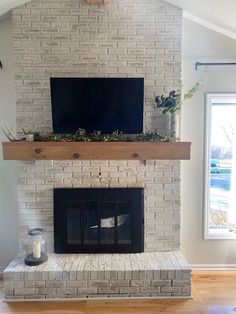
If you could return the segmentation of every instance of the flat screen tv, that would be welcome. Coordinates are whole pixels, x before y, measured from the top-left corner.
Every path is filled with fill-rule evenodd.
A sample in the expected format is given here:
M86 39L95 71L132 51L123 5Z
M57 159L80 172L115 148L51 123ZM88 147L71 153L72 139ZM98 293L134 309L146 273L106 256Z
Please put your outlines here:
M143 114L144 92L144 78L51 78L50 82L51 88L52 115L53 119L53 132L56 134L65 133L74 133L80 128L84 129L88 132L92 132L95 130L105 133L110 133L117 130L126 134L137 134L143 132Z

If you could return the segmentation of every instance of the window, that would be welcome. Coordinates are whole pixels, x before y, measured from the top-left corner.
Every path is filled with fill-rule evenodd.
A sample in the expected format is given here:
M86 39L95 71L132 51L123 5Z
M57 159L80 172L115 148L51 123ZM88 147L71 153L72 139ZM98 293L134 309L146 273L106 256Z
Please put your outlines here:
M205 146L204 197L204 205L205 217L204 226L204 235L205 239L236 239L236 94L213 94L209 93L206 97L205 141Z

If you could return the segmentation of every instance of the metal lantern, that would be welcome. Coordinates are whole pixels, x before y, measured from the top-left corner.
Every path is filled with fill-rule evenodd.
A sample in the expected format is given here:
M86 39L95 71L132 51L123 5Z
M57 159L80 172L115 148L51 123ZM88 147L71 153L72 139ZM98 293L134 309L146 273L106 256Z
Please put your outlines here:
M28 238L26 242L26 251L25 264L29 266L35 266L40 264L44 262L48 259L46 245L46 241L44 237L44 228L40 227L36 227L38 228L33 228L28 230Z

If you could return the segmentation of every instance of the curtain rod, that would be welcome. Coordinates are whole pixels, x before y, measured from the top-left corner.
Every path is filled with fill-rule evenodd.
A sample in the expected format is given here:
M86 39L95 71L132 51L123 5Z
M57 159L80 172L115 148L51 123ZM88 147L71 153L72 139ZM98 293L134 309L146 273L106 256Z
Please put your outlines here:
M236 65L236 63L218 63L220 62L216 63L206 63L196 62L195 65L195 69L197 72L198 68L198 67L203 66L216 66L231 65Z

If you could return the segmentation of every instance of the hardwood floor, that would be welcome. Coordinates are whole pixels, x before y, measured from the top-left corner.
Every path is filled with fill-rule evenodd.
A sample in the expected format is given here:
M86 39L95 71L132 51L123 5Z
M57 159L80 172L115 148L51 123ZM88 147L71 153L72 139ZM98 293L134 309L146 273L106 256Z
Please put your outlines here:
M236 271L195 271L193 274L193 300L165 301L143 300L111 301L72 301L66 302L62 301L48 302L16 302L7 304L0 301L0 314L59 314L129 314L127 313L144 314L172 313L179 314L236 314Z

